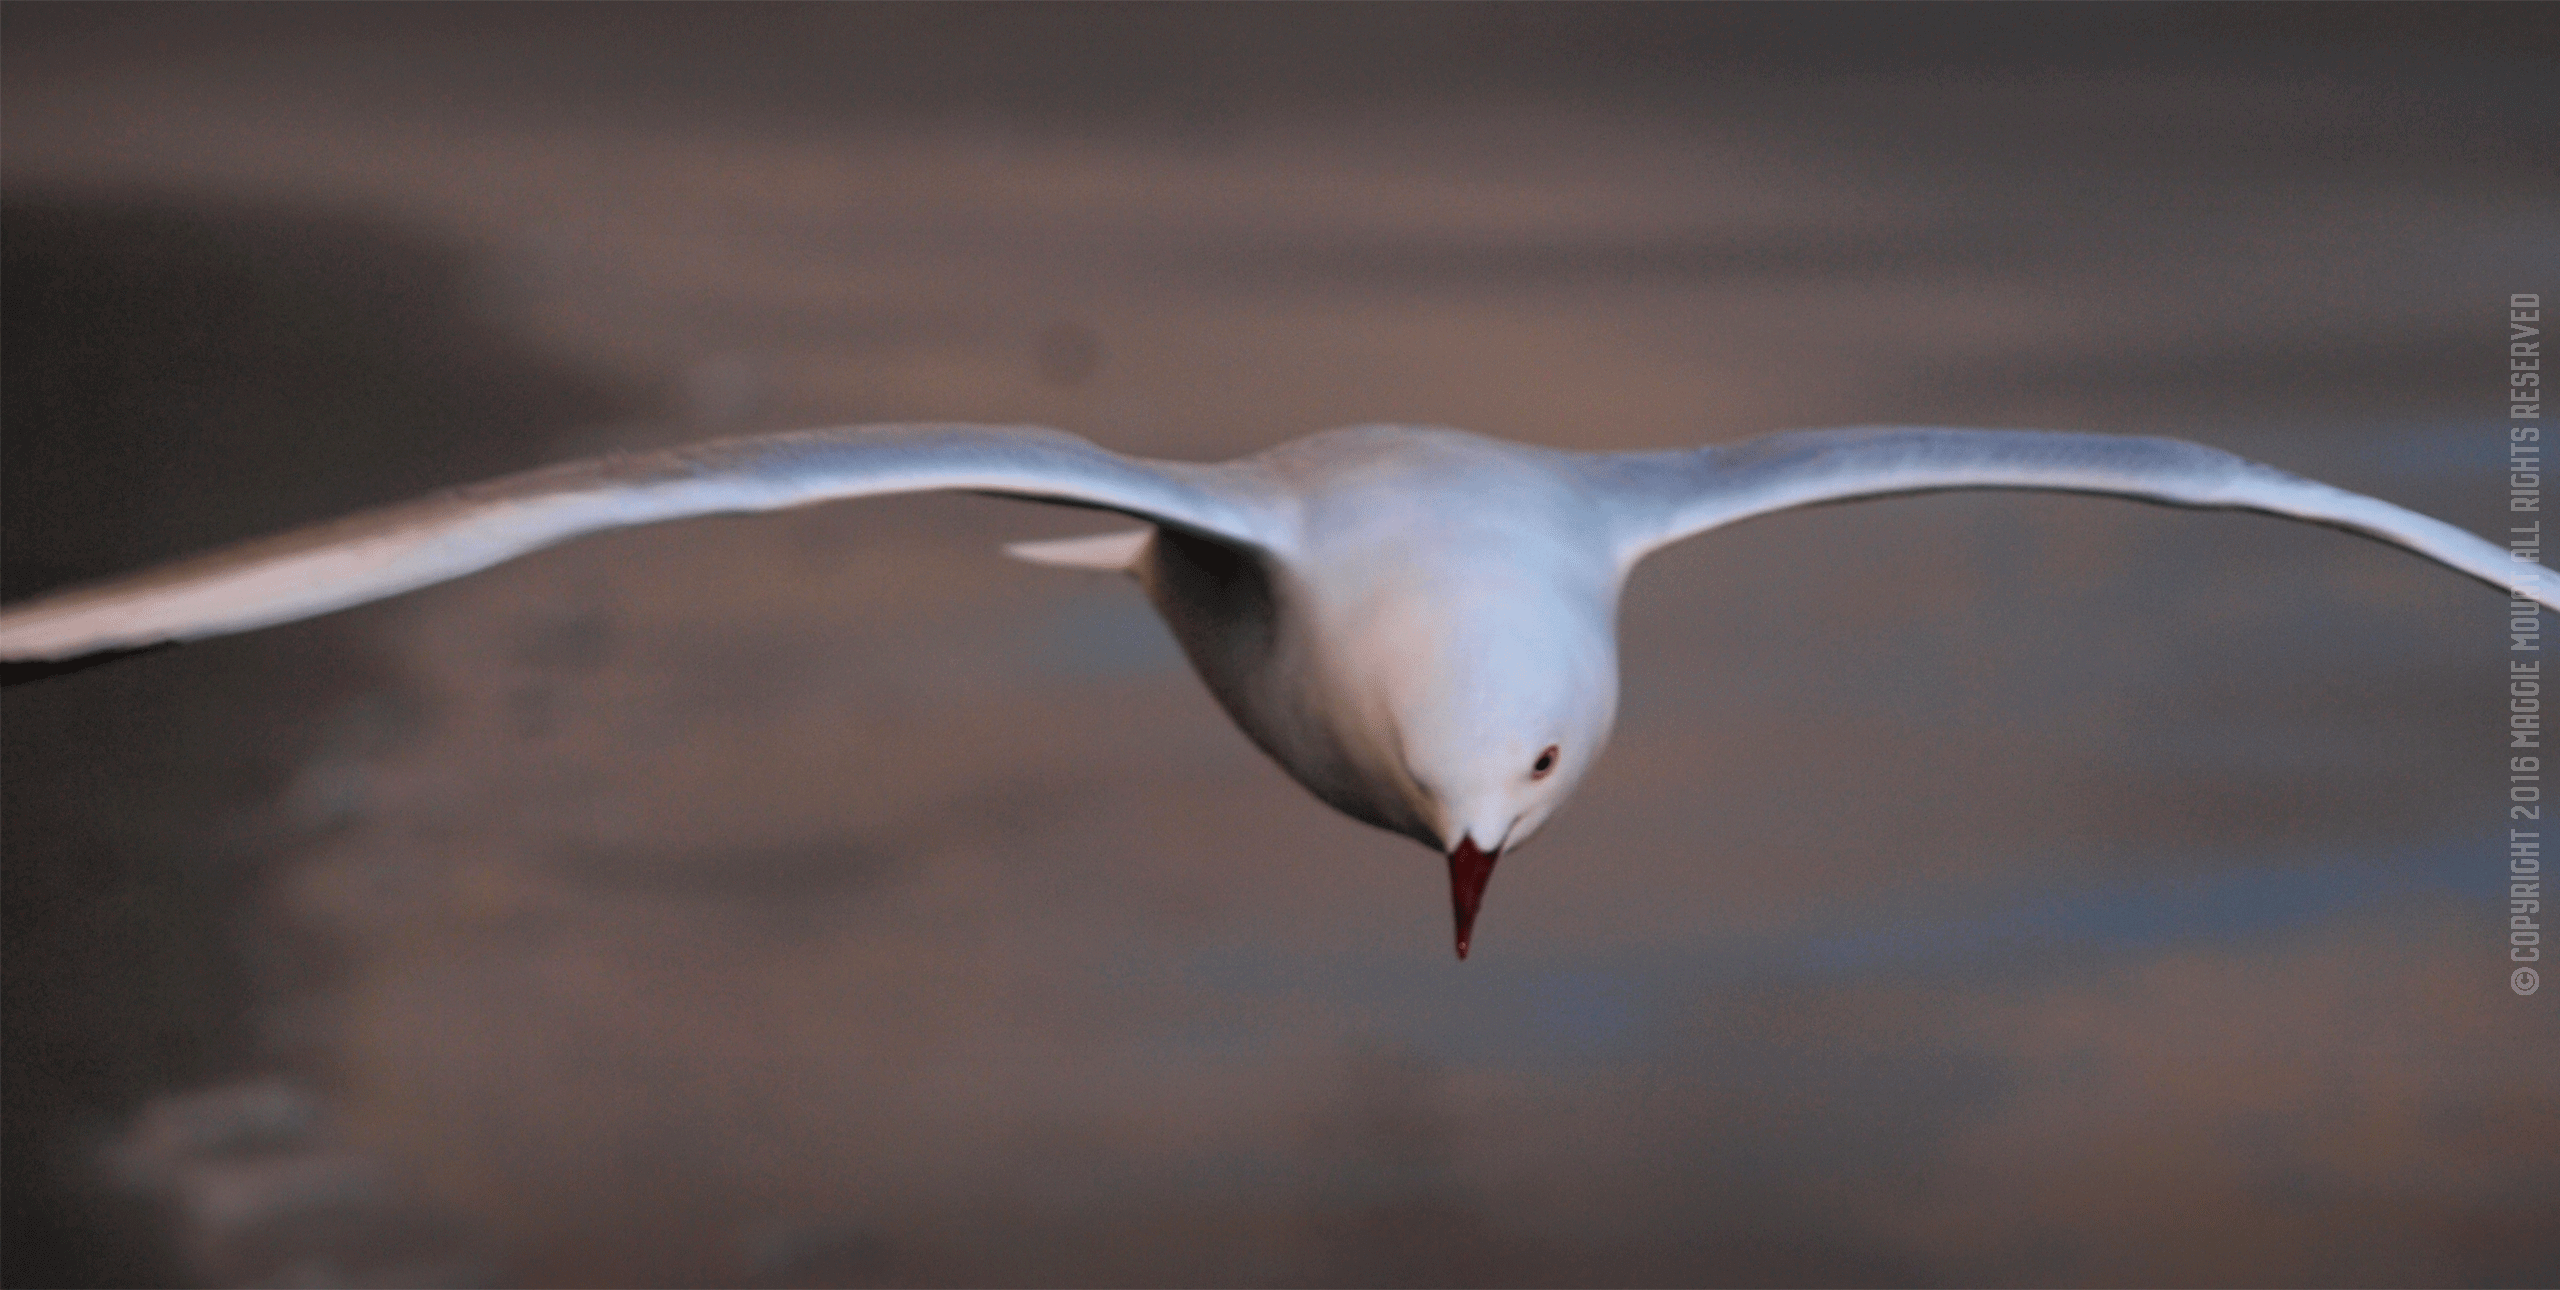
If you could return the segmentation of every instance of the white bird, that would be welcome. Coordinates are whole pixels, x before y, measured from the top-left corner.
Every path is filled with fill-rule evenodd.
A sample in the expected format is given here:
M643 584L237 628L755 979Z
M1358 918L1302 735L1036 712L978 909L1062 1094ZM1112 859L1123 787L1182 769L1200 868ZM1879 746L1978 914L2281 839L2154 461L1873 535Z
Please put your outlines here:
M1924 428L1869 428L1789 433L1688 451L1582 454L1508 443L1448 429L1365 426L1312 435L1230 463L1194 464L1125 458L1053 429L917 424L786 433L564 465L453 490L10 607L0 614L0 660L29 665L243 631L314 616L455 578L585 533L693 516L774 510L861 496L951 488L1124 513L1149 524L1129 533L1008 547L1025 560L1134 574L1227 714L1289 774L1339 811L1431 846L1447 857L1461 960L1495 861L1536 833L1572 792L1609 739L1617 702L1616 599L1641 557L1683 537L1790 508L1943 489L2008 488L2106 494L2183 507L2256 511L2328 525L2407 548L2522 599L2560 608L2560 576L2441 521L2192 443L2162 438Z

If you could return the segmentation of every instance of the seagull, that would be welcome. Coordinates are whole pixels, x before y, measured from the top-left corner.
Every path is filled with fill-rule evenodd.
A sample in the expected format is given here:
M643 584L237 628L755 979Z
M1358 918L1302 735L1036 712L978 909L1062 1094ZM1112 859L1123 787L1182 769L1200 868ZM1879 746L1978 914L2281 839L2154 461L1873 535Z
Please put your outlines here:
M1050 428L921 423L760 435L554 466L428 496L0 609L0 661L26 669L292 622L447 581L587 533L703 515L763 512L865 496L949 489L1120 513L1145 523L1133 531L1006 547L1032 563L1134 575L1217 701L1250 739L1315 796L1351 817L1422 842L1447 858L1458 958L1465 959L1494 864L1539 831L1573 792L1609 740L1618 700L1616 604L1628 574L1645 555L1686 537L1789 509L1938 490L2020 489L2099 494L2186 508L2254 511L2334 527L2408 549L2534 605L2560 608L2560 575L2442 521L2194 443L2160 437L1913 427L1797 431L1686 451L1564 452L1441 428L1370 425L1327 431L1220 464L1130 458Z

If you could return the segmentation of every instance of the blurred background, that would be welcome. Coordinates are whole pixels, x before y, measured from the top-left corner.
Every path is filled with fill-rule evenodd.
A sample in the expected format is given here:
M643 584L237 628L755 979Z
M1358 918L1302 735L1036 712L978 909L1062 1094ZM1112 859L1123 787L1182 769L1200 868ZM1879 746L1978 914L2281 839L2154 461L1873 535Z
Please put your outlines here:
M1660 554L1628 589L1621 731L1573 806L1501 871L1468 963L1451 961L1441 859L1322 808L1225 722L1128 582L1007 562L1000 542L1113 528L1094 516L979 498L908 498L603 536L388 604L14 687L5 698L5 1260L9 1284L2545 1284L2560 1282L2551 1003L2510 993L2504 956L2504 599L2399 551L2273 520L2070 498L1946 494L1770 518ZM1435 422L1562 448L1662 448L1830 423L1915 422L2177 434L2502 535L2505 299L2560 288L2552 10L2532 6L2150 7L9 6L0 58L5 131L5 594L10 598L429 489L597 451L804 425L906 419L1045 422L1136 454L1215 460L1354 421Z

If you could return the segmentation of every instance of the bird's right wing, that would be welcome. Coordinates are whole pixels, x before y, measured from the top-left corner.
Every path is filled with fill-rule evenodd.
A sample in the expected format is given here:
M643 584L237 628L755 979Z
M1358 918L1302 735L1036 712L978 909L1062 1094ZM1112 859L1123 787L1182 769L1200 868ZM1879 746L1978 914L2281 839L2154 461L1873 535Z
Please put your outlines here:
M2167 438L2090 434L1907 427L1871 427L1787 433L1686 451L1592 455L1581 459L1586 475L1607 499L1623 564L1682 538L1782 510L1906 494L1965 489L2024 489L2109 495L2187 508L2254 511L2333 527L2414 551L2510 594L2560 609L2560 575L2454 526L2381 500L2319 483L2203 445Z
M932 490L961 490L1107 510L1238 544L1269 548L1284 544L1294 517L1284 493L1266 483L1257 464L1196 465L1126 458L1054 429L914 424L758 436L539 469L235 546L110 581L53 594L0 610L0 662L47 661L232 633L311 617L459 577L582 534L695 516L768 511L854 497Z

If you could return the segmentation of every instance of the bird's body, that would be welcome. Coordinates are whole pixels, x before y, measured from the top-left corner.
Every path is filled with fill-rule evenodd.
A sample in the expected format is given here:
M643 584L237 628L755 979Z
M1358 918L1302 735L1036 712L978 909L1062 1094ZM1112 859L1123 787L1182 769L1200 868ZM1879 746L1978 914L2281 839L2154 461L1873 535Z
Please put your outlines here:
M1440 847L1471 830L1481 848L1497 849L1512 828L1505 802L1472 800L1421 779L1415 765L1480 757L1523 768L1570 732L1576 747L1595 751L1605 740L1616 698L1614 610L1621 578L1602 503L1563 464L1565 456L1448 430L1357 426L1297 441L1256 459L1299 502L1288 523L1260 550L1178 533L1158 535L1134 570L1198 670L1240 726L1317 795L1351 816ZM1573 713L1550 713L1559 679L1576 700ZM1558 786L1571 784L1589 759L1577 756Z
M0 611L0 662L41 663L245 630L331 611L465 574L586 532L696 515L771 510L862 495L950 488L1117 511L1149 522L1139 532L1015 547L1028 560L1135 574L1221 706L1253 740L1314 794L1353 817L1414 838L1448 855L1461 958L1494 860L1535 833L1567 798L1608 740L1618 694L1615 610L1626 575L1646 553L1687 536L1777 510L1887 495L1961 488L2022 488L2109 494L2183 507L2251 510L2338 527L2407 548L2531 602L2560 607L2560 578L2463 531L2403 509L2175 439L1906 428L1803 432L1681 453L1568 453L1431 428L1364 426L1313 435L1234 462L1210 465L1125 459L1053 430L904 425L778 435L540 470L311 528Z

